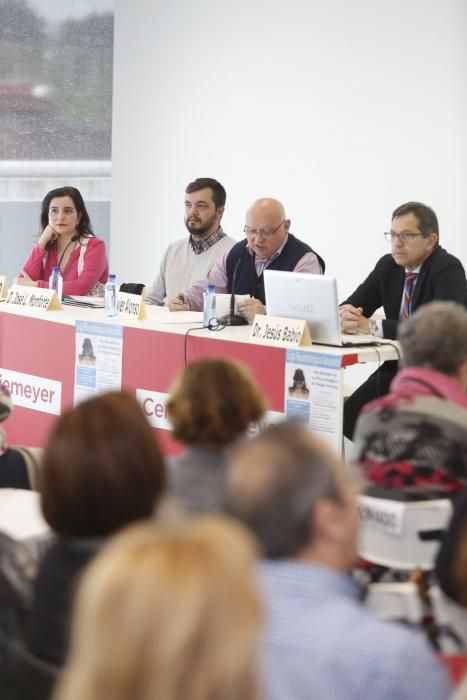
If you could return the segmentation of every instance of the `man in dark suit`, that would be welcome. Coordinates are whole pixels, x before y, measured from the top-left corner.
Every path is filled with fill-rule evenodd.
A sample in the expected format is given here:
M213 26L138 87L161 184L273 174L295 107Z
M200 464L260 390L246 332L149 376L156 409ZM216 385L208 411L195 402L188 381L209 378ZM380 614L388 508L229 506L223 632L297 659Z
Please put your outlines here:
M426 205L416 202L409 202L397 208L392 215L391 230L384 235L391 244L392 252L382 257L367 278L340 307L341 325L343 333L371 333L377 337L396 338L399 320L409 316L411 311L432 300L452 300L467 306L467 283L465 271L460 261L439 246L439 227L435 212ZM387 393L391 382L397 371L397 361L386 362L374 373L349 397L344 406L344 435L352 440L355 424L361 407L371 400ZM384 309L386 318L380 321L370 318L380 306Z

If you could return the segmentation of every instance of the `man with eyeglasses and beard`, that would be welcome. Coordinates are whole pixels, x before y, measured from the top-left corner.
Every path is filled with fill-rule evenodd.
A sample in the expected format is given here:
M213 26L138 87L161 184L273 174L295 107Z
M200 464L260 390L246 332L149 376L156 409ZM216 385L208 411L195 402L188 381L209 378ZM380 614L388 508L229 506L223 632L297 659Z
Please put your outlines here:
M238 243L219 260L207 276L170 300L169 307L172 311L185 310L203 310L203 294L209 285L214 285L218 293L250 294L250 298L239 303L239 310L250 322L258 314L266 314L263 269L270 269L321 274L325 271L325 264L322 258L308 245L289 233L290 221L286 216L283 203L271 198L262 198L255 201L247 211L244 231L246 238Z
M181 288L188 286L208 273L218 259L234 245L236 241L225 234L220 224L224 211L227 194L222 184L212 178L198 178L187 185L185 192L185 211L184 220L189 236L171 243L163 255L158 276L152 284L143 290L143 297L147 303L163 306Z
M380 258L374 269L364 281L340 307L341 327L344 334L370 333L377 337L396 339L399 320L409 317L412 311L432 300L451 300L467 306L467 282L464 268L458 259L439 246L439 227L435 212L429 207L418 202L409 202L400 206L393 212L390 231L384 234L387 241L391 243L391 253ZM357 418L361 408L370 401L387 393L398 368L397 360L385 363L347 399L344 405L344 436L352 439ZM378 321L370 317L381 306L384 310L386 318Z

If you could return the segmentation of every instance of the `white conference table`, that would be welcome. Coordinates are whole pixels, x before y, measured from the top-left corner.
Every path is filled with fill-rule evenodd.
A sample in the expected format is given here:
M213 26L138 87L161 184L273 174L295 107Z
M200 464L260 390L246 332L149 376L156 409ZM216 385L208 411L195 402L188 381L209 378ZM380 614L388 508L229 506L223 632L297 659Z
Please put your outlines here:
M0 378L15 382L12 396L15 408L5 425L10 443L43 446L51 426L59 412L73 405L77 351L75 325L77 320L122 326L122 387L137 396L143 404L142 396L153 397L143 405L157 408L152 414L146 412L151 425L156 429L163 448L168 454L181 448L173 440L165 414L165 400L172 382L186 363L205 357L234 359L248 366L266 395L273 414L284 414L286 401L286 374L287 352L285 348L260 345L250 338L250 326L224 328L219 331L210 331L201 326L202 314L193 312L171 312L159 307L145 307L149 318L139 321L118 317L109 319L104 317L104 310L65 306L63 310L46 312L15 307L0 303ZM298 349L307 356L333 362L342 374L345 368L358 363L380 362L398 358L398 349L391 345L343 347L333 347L315 344ZM48 388L48 382L55 387L60 398L58 407L46 412L24 396L25 386L32 386L28 393L33 392L35 384ZM337 430L342 434L342 419L340 415Z

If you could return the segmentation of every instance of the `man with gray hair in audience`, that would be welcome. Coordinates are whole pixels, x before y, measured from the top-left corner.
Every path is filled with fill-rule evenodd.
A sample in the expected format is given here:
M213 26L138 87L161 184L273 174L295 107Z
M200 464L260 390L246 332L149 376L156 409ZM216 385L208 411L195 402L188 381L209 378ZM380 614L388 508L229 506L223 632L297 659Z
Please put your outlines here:
M355 491L346 468L328 448L311 435L307 428L298 424L284 423L275 426L239 447L232 455L227 484L228 510L256 533L264 558L259 571L266 610L266 621L262 652L262 678L265 700L361 700L367 696L375 700L445 700L450 694L450 684L443 669L421 637L399 625L379 620L359 601L357 590L348 574L356 556L358 518Z
M403 367L392 381L389 394L366 405L363 409L357 422L355 434L355 456L372 484L385 488L394 488L412 495L422 493L435 496L444 496L463 489L467 482L467 313L463 306L449 301L436 301L423 306L399 325L398 334L401 346Z

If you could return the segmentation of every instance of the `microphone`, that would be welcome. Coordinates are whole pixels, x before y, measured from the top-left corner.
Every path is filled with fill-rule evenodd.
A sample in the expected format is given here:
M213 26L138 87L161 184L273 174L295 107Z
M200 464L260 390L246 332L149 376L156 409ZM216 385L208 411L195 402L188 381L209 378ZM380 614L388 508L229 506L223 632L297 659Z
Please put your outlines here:
M237 261L236 265L235 265L232 277L232 290L230 302L230 313L224 316L220 319L220 323L226 326L235 326L248 325L248 321L243 317L235 313L235 288L237 277L239 267L244 258L245 250L244 250Z

